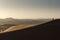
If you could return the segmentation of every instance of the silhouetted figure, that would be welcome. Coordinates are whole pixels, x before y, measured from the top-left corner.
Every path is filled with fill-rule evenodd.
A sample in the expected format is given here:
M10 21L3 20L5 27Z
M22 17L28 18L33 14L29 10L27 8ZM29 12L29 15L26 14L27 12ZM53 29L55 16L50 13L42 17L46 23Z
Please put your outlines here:
M52 20L55 20L53 17Z

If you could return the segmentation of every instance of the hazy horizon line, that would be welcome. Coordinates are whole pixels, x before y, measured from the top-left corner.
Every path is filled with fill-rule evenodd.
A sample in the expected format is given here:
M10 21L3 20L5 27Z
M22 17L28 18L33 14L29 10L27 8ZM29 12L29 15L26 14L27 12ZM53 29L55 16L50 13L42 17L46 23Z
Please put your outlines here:
M0 18L1 19L60 19L60 18L17 18L10 17L6 18Z

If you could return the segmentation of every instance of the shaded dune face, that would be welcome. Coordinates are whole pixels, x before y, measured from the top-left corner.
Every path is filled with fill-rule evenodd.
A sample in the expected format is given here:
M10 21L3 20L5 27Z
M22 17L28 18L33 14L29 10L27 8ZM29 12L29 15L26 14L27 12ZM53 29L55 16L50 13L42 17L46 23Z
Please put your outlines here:
M49 22L39 25L32 27L21 30L10 32L2 34L0 34L0 39L3 40L60 40L60 19L56 19L58 20L53 20Z

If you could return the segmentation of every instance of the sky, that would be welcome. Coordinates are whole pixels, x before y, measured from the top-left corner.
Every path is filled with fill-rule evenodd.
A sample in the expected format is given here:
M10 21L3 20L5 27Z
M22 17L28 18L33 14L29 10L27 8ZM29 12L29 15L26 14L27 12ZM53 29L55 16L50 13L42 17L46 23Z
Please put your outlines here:
M9 17L23 19L32 19L45 18L60 18L60 0L0 0L0 18L9 18Z

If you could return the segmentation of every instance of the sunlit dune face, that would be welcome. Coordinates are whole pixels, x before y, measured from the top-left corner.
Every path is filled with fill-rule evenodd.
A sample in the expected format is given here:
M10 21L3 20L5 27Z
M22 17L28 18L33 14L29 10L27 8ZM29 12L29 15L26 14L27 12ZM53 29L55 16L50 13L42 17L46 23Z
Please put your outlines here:
M27 28L38 25L39 24L23 24L21 25L15 26L11 26L11 27L1 32L2 33L10 32L19 30L23 30L23 29Z

